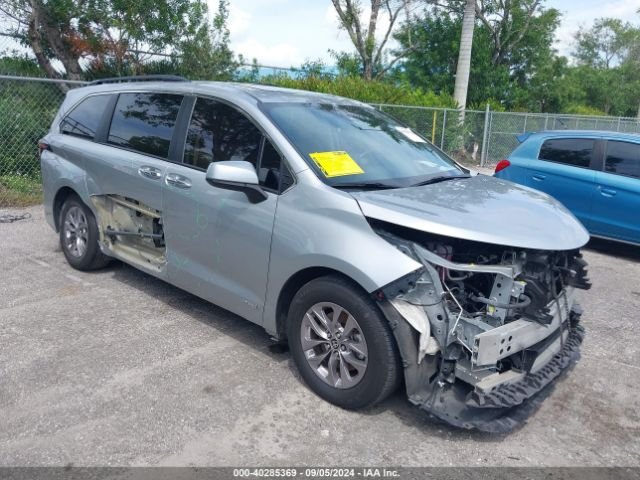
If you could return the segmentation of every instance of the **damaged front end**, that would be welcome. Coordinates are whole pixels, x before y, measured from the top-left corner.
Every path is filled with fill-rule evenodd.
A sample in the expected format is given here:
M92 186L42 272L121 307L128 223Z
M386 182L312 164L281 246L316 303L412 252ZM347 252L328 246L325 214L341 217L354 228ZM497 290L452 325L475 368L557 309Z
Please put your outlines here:
M574 300L574 289L589 289L591 285L586 275L586 264L578 251L545 251L508 247L432 235L383 222L371 221L376 232L407 255L422 263L424 268L385 287L377 294L378 301L393 329L404 365L406 389L409 400L436 417L458 427L494 432L506 432L521 424L542 399L540 392L579 358L579 349L585 331L579 324L581 310Z

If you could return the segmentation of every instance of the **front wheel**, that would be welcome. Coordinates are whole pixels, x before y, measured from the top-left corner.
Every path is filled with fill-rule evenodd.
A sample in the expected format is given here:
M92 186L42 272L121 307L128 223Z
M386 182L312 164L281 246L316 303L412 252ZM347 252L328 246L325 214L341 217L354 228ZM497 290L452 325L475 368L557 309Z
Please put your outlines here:
M338 276L326 276L314 280L302 287L293 300L289 310L288 323L288 338L290 350L302 377L314 392L326 400L343 408L356 409L371 406L383 400L397 388L400 378L399 358L395 341L386 320L370 297L346 279Z

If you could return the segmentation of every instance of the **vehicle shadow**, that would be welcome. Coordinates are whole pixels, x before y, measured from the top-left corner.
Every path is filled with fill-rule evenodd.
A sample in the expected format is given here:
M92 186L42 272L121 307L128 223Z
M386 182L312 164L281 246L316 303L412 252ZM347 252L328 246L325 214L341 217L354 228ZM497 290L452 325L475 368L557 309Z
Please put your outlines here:
M283 352L274 347L276 344L268 336L263 328L207 301L189 293L162 280L158 279L124 263L116 261L107 267L114 279L145 295L160 301L193 319L198 321L252 348L255 352L277 361L284 361Z
M263 328L209 302L127 265L120 262L115 262L106 269L112 273L114 279L143 294L158 300L194 319L234 339L252 349L254 353L264 356L279 363L286 363L288 369L296 380L307 388L290 355L287 346L270 339ZM414 429L418 428L426 435L452 440L461 439L471 439L483 442L501 442L517 429L506 434L487 433L474 430L465 430L453 427L435 418L429 416L426 412L411 404L404 393L404 387L400 387L398 391L389 398L377 406L358 411L354 411L349 414L363 416L374 416L390 412L409 428Z
M631 261L640 262L640 246L628 244L602 239L592 237L588 244L583 248L599 253L624 258Z

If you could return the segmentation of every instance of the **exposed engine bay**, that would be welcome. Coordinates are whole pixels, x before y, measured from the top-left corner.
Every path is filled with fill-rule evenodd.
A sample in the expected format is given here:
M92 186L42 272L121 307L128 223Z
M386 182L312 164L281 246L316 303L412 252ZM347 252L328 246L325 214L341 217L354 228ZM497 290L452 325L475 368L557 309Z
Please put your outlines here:
M574 289L589 289L591 285L587 277L586 264L578 251L545 251L508 247L432 235L379 221L369 220L376 233L407 255L421 263L424 268L385 287L378 294L378 302L392 326L405 368L405 381L409 400L431 414L456 426L494 432L510 430L522 422L539 401L539 393L578 358L584 331L579 324L580 308L574 301Z
M90 197L96 210L101 247L110 253L142 268L154 271L160 271L166 263L166 252L161 212L151 208L136 200L116 195L101 195Z

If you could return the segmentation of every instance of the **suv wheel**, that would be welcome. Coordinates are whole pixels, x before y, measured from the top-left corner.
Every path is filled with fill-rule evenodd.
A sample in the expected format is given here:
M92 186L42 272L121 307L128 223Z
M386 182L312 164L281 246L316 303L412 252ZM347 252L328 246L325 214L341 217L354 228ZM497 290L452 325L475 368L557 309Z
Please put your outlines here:
M90 209L78 198L74 196L67 199L61 209L60 224L60 242L64 255L71 266L79 270L94 270L103 267L109 263L109 257L105 256L100 250L98 243L99 236L96 221Z
M385 319L371 298L347 280L338 276L325 276L312 281L301 288L292 301L288 318L288 340L293 359L305 381L315 393L326 400L343 408L356 409L371 406L383 400L397 388L400 378L399 358L394 338Z

